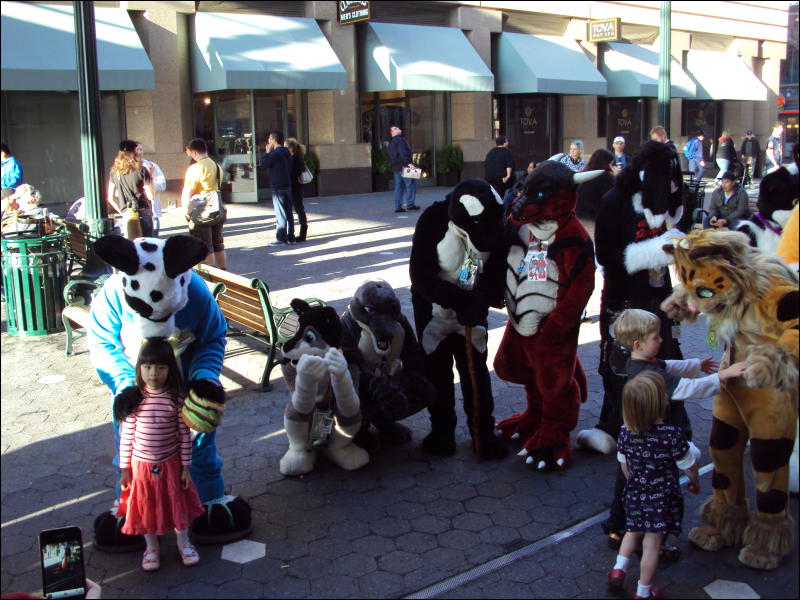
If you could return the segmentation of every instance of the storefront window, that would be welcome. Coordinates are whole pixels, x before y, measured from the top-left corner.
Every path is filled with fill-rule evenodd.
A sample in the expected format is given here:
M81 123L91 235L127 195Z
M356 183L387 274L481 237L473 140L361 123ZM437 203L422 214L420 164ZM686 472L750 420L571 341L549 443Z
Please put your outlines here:
M646 98L608 98L606 103L608 111L607 115L607 149L613 149L613 139L618 136L622 136L625 140L625 152L632 155L639 149L644 140L644 136L650 131L645 120L648 113Z
M257 90L255 94L254 102L256 135L256 144L255 155L256 165L262 159L269 131L280 130L286 137L298 137L297 116L297 94L280 90ZM259 193L259 198L272 197L269 188L269 175L268 170L258 168L257 173L257 181Z
M707 134L703 142L704 150L704 156L708 157L712 145L721 131L718 127L721 115L721 102L710 100L706 101L702 100L684 100L682 104L683 122L683 129L685 133L689 138L694 137L699 130L704 130Z
M509 146L513 153L517 170L526 169L529 162L538 162L546 159L562 150L558 147L557 122L558 124L557 110L558 104L556 96L541 94L530 94L528 95L505 95L499 97L500 122L502 123L502 133L508 138Z

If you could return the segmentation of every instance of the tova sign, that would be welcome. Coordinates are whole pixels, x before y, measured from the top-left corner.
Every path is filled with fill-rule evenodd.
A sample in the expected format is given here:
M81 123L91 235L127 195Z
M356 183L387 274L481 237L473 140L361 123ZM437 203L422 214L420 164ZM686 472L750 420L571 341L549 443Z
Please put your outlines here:
M342 24L348 24L370 19L370 1L338 1L338 21Z
M587 24L587 37L589 42L598 42L619 41L621 38L621 18L610 18L612 19L594 20L590 20Z

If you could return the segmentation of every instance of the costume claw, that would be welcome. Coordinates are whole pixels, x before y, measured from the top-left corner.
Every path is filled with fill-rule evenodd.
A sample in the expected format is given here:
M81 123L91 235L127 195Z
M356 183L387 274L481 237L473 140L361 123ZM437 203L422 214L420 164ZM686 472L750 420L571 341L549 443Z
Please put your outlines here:
M515 439L513 440L520 439L520 435L517 431L517 433L512 434L510 439Z
M537 465L537 469L540 471L544 470L546 466L546 462L544 461L539 461L539 463Z
M556 462L559 467L563 467L565 463L564 459L563 458L559 458Z
M517 453L517 456L524 457L528 455L528 451L524 448Z
M528 456L525 461L526 464L532 464L534 460L533 457L529 456Z

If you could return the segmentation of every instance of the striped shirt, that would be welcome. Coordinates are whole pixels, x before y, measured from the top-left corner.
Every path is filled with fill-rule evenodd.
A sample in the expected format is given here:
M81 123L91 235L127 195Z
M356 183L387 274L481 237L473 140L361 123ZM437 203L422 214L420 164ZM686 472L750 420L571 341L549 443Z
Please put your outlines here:
M166 390L150 390L146 389L142 391L143 399L136 412L127 417L120 428L119 468L130 468L132 457L142 462L159 463L171 457L180 448L181 466L190 466L192 451L190 431L183 421L179 409L174 405L172 395Z

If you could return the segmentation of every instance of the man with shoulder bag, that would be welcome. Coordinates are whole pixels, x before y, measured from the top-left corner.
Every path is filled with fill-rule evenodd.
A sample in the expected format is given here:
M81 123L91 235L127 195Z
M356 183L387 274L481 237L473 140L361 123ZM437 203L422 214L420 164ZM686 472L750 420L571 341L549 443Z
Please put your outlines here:
M224 247L223 226L226 216L226 211L221 198L221 169L217 163L209 157L206 142L198 138L193 138L186 146L186 154L195 162L187 169L180 202L185 209L190 234L202 240L210 250L205 263L223 269L227 269L227 259Z
M396 213L419 210L419 207L415 204L416 192L416 179L405 175L404 168L416 169L412 162L412 154L410 146L407 141L402 135L402 130L396 124L389 127L389 132L392 137L389 143L388 150L390 165L394 175L395 188L394 192L395 208ZM403 187L408 191L408 195L405 210L402 205Z

